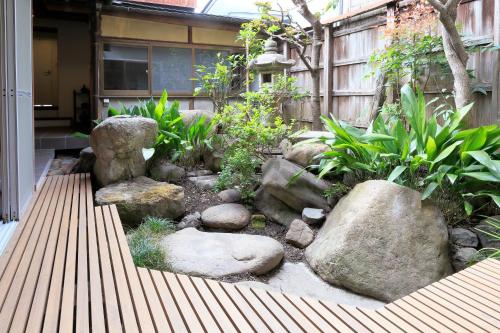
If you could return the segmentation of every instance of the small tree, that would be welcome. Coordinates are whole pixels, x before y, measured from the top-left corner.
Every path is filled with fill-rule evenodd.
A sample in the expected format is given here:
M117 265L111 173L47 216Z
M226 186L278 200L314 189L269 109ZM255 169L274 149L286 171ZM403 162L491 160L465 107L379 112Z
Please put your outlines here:
M272 8L270 3L257 3L261 16L254 20L243 26L243 31L250 30L254 32L253 34L246 33L245 36L252 36L258 39L257 31L270 37L275 38L287 43L297 49L299 57L311 75L312 81L312 91L311 95L313 122L313 129L318 130L322 127L320 119L321 114L320 105L320 55L322 44L322 27L319 16L312 13L309 9L306 0L291 0L297 7L300 14L311 24L312 30L312 35L292 19L291 15L280 7L279 13L276 16L271 14ZM305 53L310 46L310 57Z
M468 55L457 28L456 23L457 13L460 0L427 0L434 8L438 12L438 16L443 26L442 34L444 51L454 78L455 102L457 108L463 107L468 104L471 98L470 81L469 74L466 67L468 59Z

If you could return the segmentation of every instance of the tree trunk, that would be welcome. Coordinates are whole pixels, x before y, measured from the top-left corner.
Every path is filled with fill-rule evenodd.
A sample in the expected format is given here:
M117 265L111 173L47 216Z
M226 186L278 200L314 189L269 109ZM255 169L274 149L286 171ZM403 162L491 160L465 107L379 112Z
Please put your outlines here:
M386 79L386 72L378 72L376 78L374 96L373 96L370 107L370 119L369 117L370 124L378 115L379 109L384 103L386 91L385 87Z
M457 11L460 0L428 0L431 5L438 11L440 20L444 28L442 32L444 52L450 67L454 80L455 103L457 108L463 107L469 103L471 99L470 80L466 67L468 56L456 26Z
M321 117L320 92L320 74L316 71L315 73L311 73L312 83L311 107L311 109L313 118L312 129L317 131L322 129L322 125L320 117Z

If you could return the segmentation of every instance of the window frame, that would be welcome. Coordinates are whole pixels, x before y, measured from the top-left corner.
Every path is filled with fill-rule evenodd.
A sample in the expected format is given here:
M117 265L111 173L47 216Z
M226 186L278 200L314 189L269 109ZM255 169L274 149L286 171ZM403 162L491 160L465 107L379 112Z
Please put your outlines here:
M154 97L161 96L162 92L153 90L152 83L154 73L152 73L152 57L153 47L162 47L185 48L191 49L191 63L192 65L191 78L195 77L195 49L210 49L224 51L231 53L241 52L244 48L231 46L184 43L161 42L155 41L144 41L126 40L114 38L102 38L99 43L99 54L98 58L99 64L99 92L102 97ZM130 47L146 47L148 54L148 90L108 90L104 89L104 44L109 44ZM194 97L195 82L193 79L192 84L192 88L190 92L186 91L168 91L170 97ZM198 96L203 97L204 93Z

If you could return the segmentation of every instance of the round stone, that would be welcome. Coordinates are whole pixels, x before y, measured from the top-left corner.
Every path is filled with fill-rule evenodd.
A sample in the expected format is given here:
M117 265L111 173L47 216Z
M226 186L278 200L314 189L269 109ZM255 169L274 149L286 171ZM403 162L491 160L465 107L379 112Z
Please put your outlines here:
M224 229L237 230L241 229L248 225L251 217L250 213L244 206L240 204L229 203L227 204L223 204L211 207L202 212L202 224L207 227Z

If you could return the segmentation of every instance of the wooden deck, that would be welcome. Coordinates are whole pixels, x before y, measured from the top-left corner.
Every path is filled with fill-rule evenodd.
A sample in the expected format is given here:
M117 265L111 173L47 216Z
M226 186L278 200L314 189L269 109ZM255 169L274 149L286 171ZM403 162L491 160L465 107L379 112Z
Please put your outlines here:
M34 199L25 220L21 222L0 259L0 332L257 332L500 332L500 263L495 260L487 260L409 295L378 310L369 310L351 307L290 295L249 288L183 275L138 268L134 266L118 214L115 206L94 207L89 175L77 175L48 177Z

